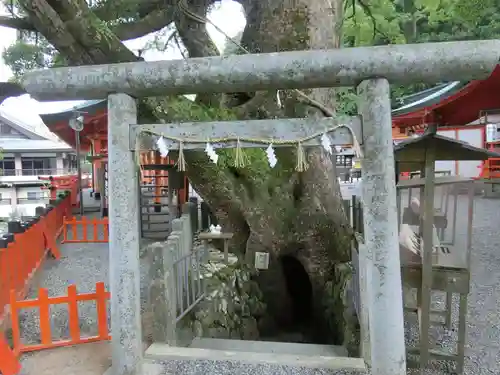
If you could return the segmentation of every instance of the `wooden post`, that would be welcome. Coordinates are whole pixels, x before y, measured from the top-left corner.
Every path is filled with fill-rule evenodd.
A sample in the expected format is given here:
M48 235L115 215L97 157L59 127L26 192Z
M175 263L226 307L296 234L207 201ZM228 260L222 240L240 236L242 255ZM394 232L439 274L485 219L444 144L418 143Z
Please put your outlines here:
M432 145L427 148L425 158L425 184L423 193L424 199L422 221L423 219L423 236L422 263L422 283L420 291L420 306L418 311L420 327L420 366L422 370L427 366L429 359L429 337L431 301L432 277L432 267L434 216L434 192L435 188L434 184L435 174L435 146Z
M153 198L154 206L154 212L158 213L161 212L162 208L161 204L162 186L162 171L158 169L155 169L154 174L154 200ZM161 164L161 156L159 152L155 152L154 155L154 164L157 166Z

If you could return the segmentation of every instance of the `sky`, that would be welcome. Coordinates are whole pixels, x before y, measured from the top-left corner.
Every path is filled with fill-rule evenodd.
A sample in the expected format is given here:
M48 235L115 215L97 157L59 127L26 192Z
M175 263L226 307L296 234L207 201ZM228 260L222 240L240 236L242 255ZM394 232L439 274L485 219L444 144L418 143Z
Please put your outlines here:
M6 99L0 107L0 111L8 115L9 117L17 119L36 127L44 126L38 114L43 113L53 113L65 110L81 103L80 101L52 102L38 102L26 95L23 96ZM219 6L210 14L209 19L221 29L230 37L236 36L245 26L245 19L240 5L230 0L222 0ZM149 50L142 55L148 61L183 59L180 51L176 48L172 48L164 52ZM0 27L0 52L2 52L16 40L16 31L5 27ZM207 28L210 35L219 49L223 48L226 40L225 36L216 30L212 25L208 24ZM144 46L148 41L153 39L151 35L137 39L124 42L132 51L136 52ZM0 55L0 81L5 83L12 75L10 69L6 66ZM0 9L0 14L7 14L5 9Z

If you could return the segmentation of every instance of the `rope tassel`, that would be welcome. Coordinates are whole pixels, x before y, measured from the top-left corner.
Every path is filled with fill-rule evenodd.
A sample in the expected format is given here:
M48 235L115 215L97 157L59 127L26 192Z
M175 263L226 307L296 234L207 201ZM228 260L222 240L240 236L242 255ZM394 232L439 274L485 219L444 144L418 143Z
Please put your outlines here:
M307 170L309 166L307 162L305 152L301 142L299 141L297 144L297 161L296 168L295 168L297 172L303 172Z
M183 143L184 142L180 141L179 146L179 152L178 159L177 163L178 171L185 171L186 169L186 165L183 148Z
M241 146L241 143L239 138L238 137L235 152L235 154L234 167L239 168L244 168L248 163L248 161L246 156Z

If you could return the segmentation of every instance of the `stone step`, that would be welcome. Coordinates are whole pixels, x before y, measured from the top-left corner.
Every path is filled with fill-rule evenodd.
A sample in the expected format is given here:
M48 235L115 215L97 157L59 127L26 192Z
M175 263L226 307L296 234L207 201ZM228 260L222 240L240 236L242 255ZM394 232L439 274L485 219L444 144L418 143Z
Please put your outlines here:
M217 347L222 349L204 348L192 348L174 347L163 344L154 344L147 349L143 368L143 374L152 375L174 374L193 375L220 375L249 374L270 375L279 374L302 375L343 375L368 374L364 361L358 358L351 358L337 355L344 352L337 347L330 347L329 355L325 355L325 348L311 350L315 345L305 344L303 353L297 355L298 348L303 344L296 344L272 342L250 342L246 344L239 340L223 340L217 339L218 343L206 341L215 339L202 339L197 341L198 345ZM273 348L271 352L266 352L263 348L265 344L267 348ZM286 353L285 347L296 353ZM224 349L232 343L229 350Z
M228 339L198 338L194 338L190 346L191 348L208 349L231 351L238 351L260 353L289 354L292 355L317 356L347 357L347 350L342 346L311 344L265 341L259 341Z

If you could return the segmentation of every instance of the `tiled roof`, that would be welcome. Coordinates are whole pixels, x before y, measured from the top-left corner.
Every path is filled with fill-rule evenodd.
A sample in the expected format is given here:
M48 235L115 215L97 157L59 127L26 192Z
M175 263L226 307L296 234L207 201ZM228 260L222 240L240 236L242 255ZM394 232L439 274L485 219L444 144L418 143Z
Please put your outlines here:
M0 147L4 152L25 151L35 151L39 150L54 151L58 151L71 152L72 148L63 142L59 142L51 140L38 140L16 139L0 139Z
M31 139L48 140L58 141L59 139L55 134L50 131L42 121L39 126L33 126L25 123L16 118L11 115L0 109L0 122L5 124L9 126L18 132L26 136Z

